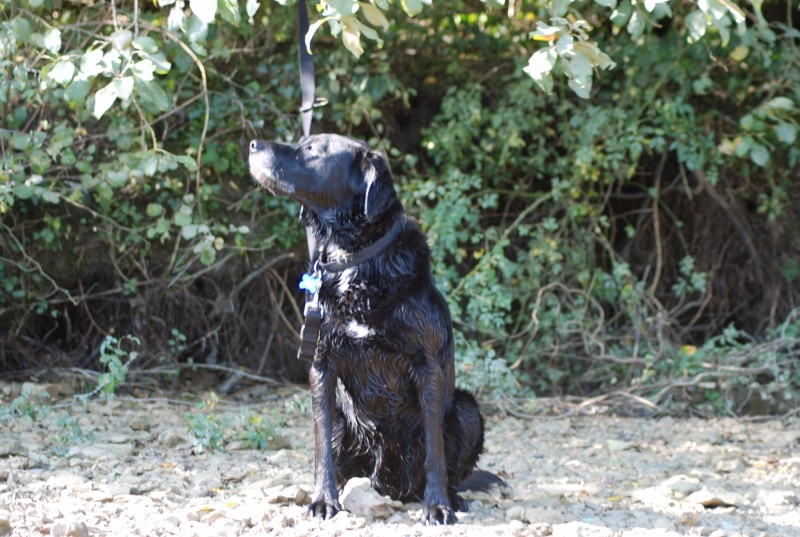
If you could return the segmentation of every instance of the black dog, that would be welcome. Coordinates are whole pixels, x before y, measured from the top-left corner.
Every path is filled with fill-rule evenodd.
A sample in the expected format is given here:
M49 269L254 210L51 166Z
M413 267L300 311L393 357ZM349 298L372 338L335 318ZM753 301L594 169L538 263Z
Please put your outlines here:
M368 476L377 491L402 501L423 501L423 518L426 524L447 524L456 522L455 510L467 507L457 493L457 486L472 472L483 448L483 421L473 395L455 387L453 334L448 306L433 282L426 238L414 221L407 218L396 194L387 158L360 142L336 135L315 135L294 146L253 140L250 145L249 167L256 180L274 194L286 194L302 204L301 220L313 233L317 244L315 269L322 278L318 298L323 314L320 336L310 374L315 430L315 474L316 496L308 512L327 520L340 510L337 488L353 477Z

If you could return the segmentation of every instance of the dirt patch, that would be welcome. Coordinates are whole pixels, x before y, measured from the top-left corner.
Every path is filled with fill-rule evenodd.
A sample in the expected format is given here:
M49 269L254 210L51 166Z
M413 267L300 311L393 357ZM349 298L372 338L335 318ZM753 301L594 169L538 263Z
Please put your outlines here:
M379 518L342 513L327 523L306 518L306 506L313 491L312 425L305 391L284 391L250 406L218 404L214 414L233 423L243 416L270 416L282 422L272 443L280 449L253 450L243 441L224 442L225 452L194 452L195 437L187 433L187 413L200 413L189 404L164 399L97 401L60 408L36 420L20 417L0 422L0 535L133 536L357 535L362 536L454 535L571 536L800 536L798 493L800 489L800 420L752 422L730 419L709 420L635 419L602 415L524 420L496 415L487 417L487 446L479 466L506 478L508 489L494 488L488 493L467 493L471 512L459 514L459 524L442 529L421 526L421 505L386 503Z

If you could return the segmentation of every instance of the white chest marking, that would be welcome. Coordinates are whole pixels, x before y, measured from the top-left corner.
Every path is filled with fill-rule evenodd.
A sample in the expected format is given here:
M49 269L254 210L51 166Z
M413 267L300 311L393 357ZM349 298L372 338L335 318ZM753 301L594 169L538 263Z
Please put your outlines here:
M361 324L354 320L352 320L347 326L346 330L347 334L352 337L360 339L365 338L371 336L375 334L375 330L365 325Z

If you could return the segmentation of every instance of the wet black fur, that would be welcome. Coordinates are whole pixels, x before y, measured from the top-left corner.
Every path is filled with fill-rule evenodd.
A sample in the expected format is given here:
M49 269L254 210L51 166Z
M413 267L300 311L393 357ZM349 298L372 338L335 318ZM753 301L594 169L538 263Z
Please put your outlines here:
M379 492L403 501L422 500L424 522L431 524L455 523L455 510L467 508L456 489L473 470L483 447L483 421L473 395L455 387L453 335L448 305L433 283L427 239L415 222L407 218L397 197L386 157L362 143L335 135L315 135L296 145L251 141L249 162L252 175L273 193L288 195L302 204L302 221L314 232L320 260L327 261L357 252L381 238L400 219L403 229L385 251L345 272L324 272L320 298L324 313L320 341L310 374L315 425L315 468L316 496L308 511L315 516L330 518L339 511L338 490L350 477L367 476Z

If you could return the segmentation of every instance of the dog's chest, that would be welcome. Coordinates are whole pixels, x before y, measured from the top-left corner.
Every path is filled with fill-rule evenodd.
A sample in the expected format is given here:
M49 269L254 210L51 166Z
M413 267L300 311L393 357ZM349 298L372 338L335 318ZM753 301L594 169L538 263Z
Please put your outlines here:
M382 296L379 289L360 276L355 268L351 268L338 273L324 284L321 293L321 298L323 306L323 319L335 332L354 340L365 340L379 335L384 331L386 322L385 316L379 313L384 309L381 305L387 297Z

